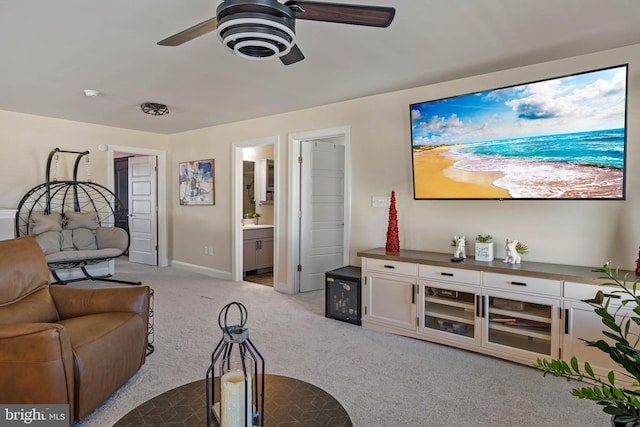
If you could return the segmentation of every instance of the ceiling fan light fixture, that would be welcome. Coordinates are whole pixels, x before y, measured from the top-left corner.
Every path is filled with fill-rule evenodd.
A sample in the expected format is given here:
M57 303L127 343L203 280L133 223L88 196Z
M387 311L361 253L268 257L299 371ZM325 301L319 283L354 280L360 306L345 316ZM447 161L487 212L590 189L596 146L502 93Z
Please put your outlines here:
M270 41L254 40L246 40L234 43L234 53L241 57L253 60L264 60L279 56L279 52L278 45Z
M245 58L261 60L278 57L283 65L291 65L302 61L305 57L296 40L295 27L296 20L307 20L343 24L387 28L392 22L395 15L395 8L389 7L308 0L287 0L282 3L277 0L222 0L216 9L216 16L161 40L157 44L163 46L177 46L201 36L215 31L218 38L229 52Z
M228 49L241 56L247 57L250 59L269 59L275 56L287 55L294 44L290 38L284 38L283 36L262 31L258 32L248 32L236 31L232 34L229 32L225 33L225 39L223 39L223 43Z
M245 14L239 14L226 17L219 21L217 31L218 38L229 51L246 58L260 60L283 56L287 54L296 43L296 37L292 21L285 18L266 15L262 17L253 16L249 17Z

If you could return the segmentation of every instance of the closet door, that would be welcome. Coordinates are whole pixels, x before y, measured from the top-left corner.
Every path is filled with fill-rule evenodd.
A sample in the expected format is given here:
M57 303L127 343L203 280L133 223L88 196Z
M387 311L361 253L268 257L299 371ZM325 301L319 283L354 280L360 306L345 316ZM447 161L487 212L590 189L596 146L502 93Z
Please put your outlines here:
M157 265L157 201L156 186L157 182L156 169L156 156L142 156L140 157L130 157L129 162L129 225L130 239L129 258L130 262L152 265Z

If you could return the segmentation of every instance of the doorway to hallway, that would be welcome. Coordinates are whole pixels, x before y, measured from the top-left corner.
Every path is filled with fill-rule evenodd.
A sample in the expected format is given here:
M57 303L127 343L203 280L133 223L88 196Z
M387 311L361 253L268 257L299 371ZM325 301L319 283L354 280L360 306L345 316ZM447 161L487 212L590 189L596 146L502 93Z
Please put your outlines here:
M129 261L134 262L168 267L168 221L166 201L166 151L110 145L108 149L107 174L108 186L128 207L128 220L126 225L129 229L131 240L129 252Z

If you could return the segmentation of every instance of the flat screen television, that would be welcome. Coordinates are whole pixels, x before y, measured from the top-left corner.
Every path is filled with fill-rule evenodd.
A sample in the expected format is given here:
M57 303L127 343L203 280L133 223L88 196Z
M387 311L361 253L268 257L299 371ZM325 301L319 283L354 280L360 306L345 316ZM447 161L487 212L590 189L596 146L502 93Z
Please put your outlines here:
M611 67L512 86L413 104L410 108L414 199L522 199L529 200L554 199L625 200L627 75L628 65Z

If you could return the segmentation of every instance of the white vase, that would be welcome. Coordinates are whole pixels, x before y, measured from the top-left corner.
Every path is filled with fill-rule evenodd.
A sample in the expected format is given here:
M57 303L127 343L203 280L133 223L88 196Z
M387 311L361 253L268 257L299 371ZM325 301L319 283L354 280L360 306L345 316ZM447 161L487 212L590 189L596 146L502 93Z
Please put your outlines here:
M494 243L490 242L486 243L476 242L475 245L475 261L484 261L488 262L494 260L494 250L493 252Z

